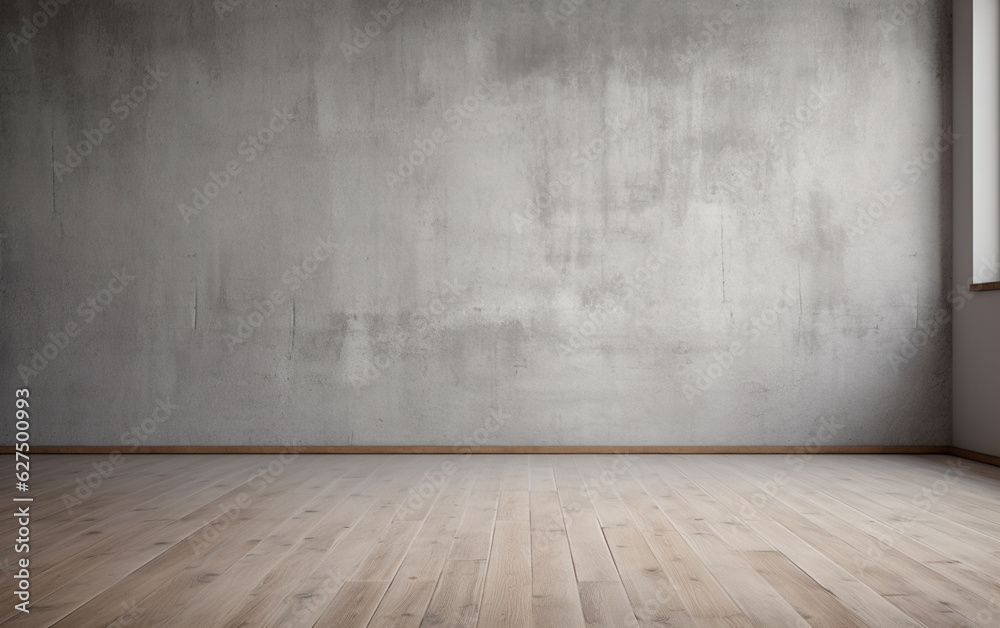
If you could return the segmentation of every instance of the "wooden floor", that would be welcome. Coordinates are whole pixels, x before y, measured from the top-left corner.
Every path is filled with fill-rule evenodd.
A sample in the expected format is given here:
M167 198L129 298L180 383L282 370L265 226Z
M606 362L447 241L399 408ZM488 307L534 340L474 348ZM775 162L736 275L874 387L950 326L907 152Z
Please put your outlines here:
M109 471L108 456L35 456L32 462L31 613L14 611L12 543L5 544L0 616L4 626L133 627L143 626L426 627L738 626L787 627L1000 626L1000 469L948 456L592 455L336 455L264 456L130 455L104 479L93 466ZM8 542L17 534L16 520L7 514L0 521Z

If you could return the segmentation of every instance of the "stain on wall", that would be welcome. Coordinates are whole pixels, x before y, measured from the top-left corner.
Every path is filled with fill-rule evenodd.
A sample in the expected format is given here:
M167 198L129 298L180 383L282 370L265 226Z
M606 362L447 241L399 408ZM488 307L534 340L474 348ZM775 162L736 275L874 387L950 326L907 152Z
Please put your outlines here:
M3 2L0 95L0 234L0 377L8 390L28 386L34 404L33 443L75 445L119 444L166 399L179 408L141 433L144 445L322 444L857 445L946 444L951 432L951 330L921 326L947 301L951 250L950 124L950 4L834 1L456 1L203 2L73 1L42 21L36 2Z

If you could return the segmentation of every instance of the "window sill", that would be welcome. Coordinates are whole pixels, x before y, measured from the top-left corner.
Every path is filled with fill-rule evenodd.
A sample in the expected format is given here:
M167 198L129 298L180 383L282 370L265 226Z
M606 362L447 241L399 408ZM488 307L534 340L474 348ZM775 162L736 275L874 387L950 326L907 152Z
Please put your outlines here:
M993 291L1000 290L1000 282L991 282L989 283L974 283L970 285L970 291L974 292L978 292Z

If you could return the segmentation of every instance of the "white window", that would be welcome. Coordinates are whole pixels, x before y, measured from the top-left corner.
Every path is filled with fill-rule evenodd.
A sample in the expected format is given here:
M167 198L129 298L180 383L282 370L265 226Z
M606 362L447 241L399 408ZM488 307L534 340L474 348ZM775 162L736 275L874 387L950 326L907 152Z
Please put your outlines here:
M973 7L973 251L974 284L1000 283L1000 270L995 262L1000 256L1000 125L997 120L1000 116L1000 2L996 0L974 0Z

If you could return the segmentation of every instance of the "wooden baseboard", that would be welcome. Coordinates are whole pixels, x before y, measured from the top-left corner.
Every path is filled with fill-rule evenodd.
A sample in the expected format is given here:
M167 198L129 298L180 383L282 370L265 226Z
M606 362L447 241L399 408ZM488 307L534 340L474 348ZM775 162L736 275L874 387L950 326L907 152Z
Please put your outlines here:
M955 447L949 447L947 452L951 455L991 465L1000 467L1000 457L990 455Z
M946 454L1000 467L999 457L950 446L703 446L418 446L391 445L387 446L146 446L125 448L116 446L32 446L31 454L62 454L95 455L116 453L125 454L254 454L258 455L287 453L306 454L580 454L862 454L892 454L915 455ZM0 455L14 454L13 446L0 446Z
M800 454L804 453L845 454L949 454L951 448L946 446L648 446L396 446L145 446L124 448L115 446L33 446L30 452L40 454L258 454L296 453L301 454L556 454ZM13 454L13 447L2 447L0 453Z

